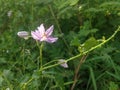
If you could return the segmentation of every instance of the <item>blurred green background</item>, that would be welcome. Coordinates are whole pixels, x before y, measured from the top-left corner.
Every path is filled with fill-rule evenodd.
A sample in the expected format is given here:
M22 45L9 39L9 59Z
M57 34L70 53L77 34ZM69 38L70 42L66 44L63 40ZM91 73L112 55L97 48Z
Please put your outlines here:
M102 40L106 39L111 36L116 29L117 29L120 24L120 0L0 0L0 90L70 90L73 84L74 80L74 74L81 58L81 57L73 61L68 62L69 68L65 69L65 68L59 66L46 70L42 76L37 70L37 61L39 58L39 51L35 42L32 38L25 40L17 36L17 32L22 31L28 31L29 33L33 30L37 29L38 26L43 23L46 29L53 25L54 25L54 36L59 38L57 42L53 44L48 44L48 43L44 46L43 53L43 62L44 64L55 59L59 59L61 58L66 59L76 55L91 48L98 40ZM117 36L109 42L103 46L89 53L85 61L80 68L77 75L81 77L76 79L78 80L75 85L74 90L119 90L120 88L120 34L117 34ZM25 87L21 86L26 82L32 77L36 78Z

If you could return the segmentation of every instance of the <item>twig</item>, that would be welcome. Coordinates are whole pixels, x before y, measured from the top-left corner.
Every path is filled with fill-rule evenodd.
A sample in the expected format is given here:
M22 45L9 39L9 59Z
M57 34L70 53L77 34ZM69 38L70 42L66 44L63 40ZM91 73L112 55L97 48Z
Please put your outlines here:
M74 82L72 85L71 90L74 90L74 88L78 78L79 78L78 73L80 69L82 64L83 64L86 59L88 55L87 54L83 56L81 57L83 58L81 58L79 63L75 71Z

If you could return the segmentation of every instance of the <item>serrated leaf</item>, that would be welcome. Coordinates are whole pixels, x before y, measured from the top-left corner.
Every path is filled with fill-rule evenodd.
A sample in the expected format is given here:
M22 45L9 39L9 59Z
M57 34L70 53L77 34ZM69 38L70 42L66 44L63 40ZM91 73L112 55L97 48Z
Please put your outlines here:
M87 50L99 44L97 40L93 37L89 38L84 44L84 48Z
M99 44L99 42L93 37L89 38L89 39L84 42L86 43L84 43L78 47L78 51L81 52L83 52L90 49L91 48Z
M86 42L82 45L84 46L79 46L78 49L80 52L86 51L87 50L99 44L97 40L93 37L92 37L85 41ZM82 50L83 51L81 51L81 50Z

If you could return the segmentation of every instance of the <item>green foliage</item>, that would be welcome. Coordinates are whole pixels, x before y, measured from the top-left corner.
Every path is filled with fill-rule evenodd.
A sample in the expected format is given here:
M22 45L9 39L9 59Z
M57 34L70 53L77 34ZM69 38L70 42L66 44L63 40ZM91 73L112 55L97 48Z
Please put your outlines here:
M95 46L99 44L97 40L93 37L91 37L87 40L86 40L84 44L78 47L79 52L81 52L81 53L90 49Z
M50 90L70 90L72 85L74 82L74 75L76 68L80 63L81 57L77 58L73 61L68 62L69 68L66 69L62 67L58 66L48 69L39 72L39 50L37 46L35 41L31 38L27 40L18 37L17 34L18 31L28 31L30 35L32 29L33 30L37 29L36 27L43 23L47 29L50 25L54 25L54 35L59 38L57 42L53 44L46 43L43 49L43 65L49 62L53 62L47 65L52 65L58 63L52 61L60 59L67 59L78 54L80 54L94 47L102 42L104 42L107 38L111 36L113 32L117 29L120 24L120 0L0 0L0 59L0 90ZM101 46L93 51L94 52L89 52L87 57L80 67L77 81L75 85L74 90L118 90L120 87L120 60L119 62L120 54L120 45L119 34L109 42L103 46Z

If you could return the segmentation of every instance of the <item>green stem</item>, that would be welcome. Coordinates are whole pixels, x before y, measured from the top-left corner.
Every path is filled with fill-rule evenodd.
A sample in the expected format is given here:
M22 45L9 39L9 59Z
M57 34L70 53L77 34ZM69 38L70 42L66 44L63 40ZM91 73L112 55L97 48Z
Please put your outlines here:
M43 43L41 43L39 50L40 48L40 65L42 69L42 53L43 47Z
M38 66L38 70L40 67L40 62L39 58L37 62ZM38 47L40 50L39 45L38 41L36 41L36 42Z
M23 56L22 54L23 58L22 56L23 60L23 65L22 63L23 67L23 74L25 74L25 42L23 46L22 52Z
M57 60L53 60L43 65L43 67L52 63L57 62L59 61Z
M67 82L63 84L64 86L68 85L73 84L74 81L69 81L71 82ZM51 88L50 90L52 90L54 88L58 87L58 85L56 85L52 87ZM77 81L78 81L78 80L77 79Z
M27 82L23 84L22 89L22 90L26 90L27 85L34 79L32 78L30 78Z
M38 61L38 68L42 68L42 52L43 48L43 44L42 42L40 46L37 40L36 42L39 49L40 58L39 56L40 59ZM40 66L39 67L39 65L40 65Z
M73 60L74 60L79 57L88 53L96 49L96 48L100 47L109 41L114 37L115 37L115 36L118 32L119 30L120 32L120 25L117 30L112 34L114 35L111 35L108 39L101 43L97 45L86 51L77 55L66 60L64 61L67 62ZM57 63L53 65L47 66L43 68L40 70L39 71L47 69L52 68L61 64L63 63L61 62L62 63Z

